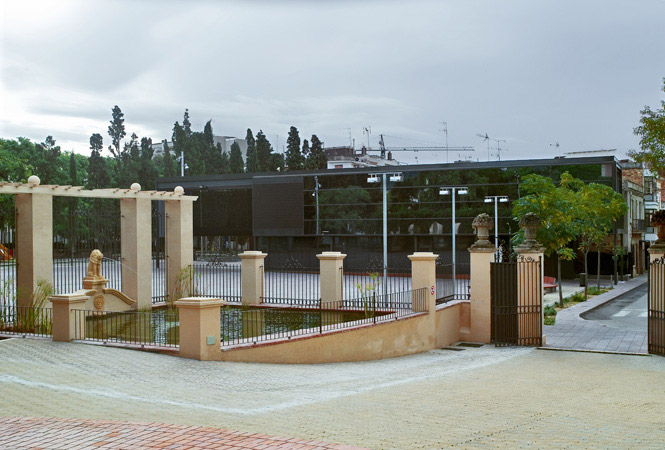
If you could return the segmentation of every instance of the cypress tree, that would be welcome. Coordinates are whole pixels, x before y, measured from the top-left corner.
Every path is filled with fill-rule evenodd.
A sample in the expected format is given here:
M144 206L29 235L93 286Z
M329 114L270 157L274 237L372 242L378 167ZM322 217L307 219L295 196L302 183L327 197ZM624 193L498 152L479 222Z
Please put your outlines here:
M252 134L251 129L248 129L246 139L247 144L246 161L246 172L260 172L261 168L260 163L257 152L257 147L256 142Z
M300 170L304 168L305 159L302 154L300 148L300 140L299 133L296 127L291 126L288 134L287 143L287 147L285 155L285 163L288 170Z
M238 143L234 142L231 146L229 161L229 173L240 173L244 172L244 164L242 154L242 152Z

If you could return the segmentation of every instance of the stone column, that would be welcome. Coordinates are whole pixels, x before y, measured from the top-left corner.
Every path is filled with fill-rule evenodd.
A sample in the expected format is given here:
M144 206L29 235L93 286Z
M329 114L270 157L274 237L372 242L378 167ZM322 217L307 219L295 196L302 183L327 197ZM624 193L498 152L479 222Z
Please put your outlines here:
M540 298L540 314L533 313L529 314L529 308L523 308L518 317L518 326L519 336L518 345L535 345L531 338L535 337L533 331L537 328L539 320L542 337L542 345L545 345L544 324L544 307L542 303L544 291L543 285L544 265L544 248L536 239L536 234L541 225L540 219L534 213L527 213L520 219L519 226L524 229L525 239L522 244L518 245L514 249L517 254L517 265L518 305L522 307L528 305L532 305L535 296ZM533 263L540 261L540 269Z
M332 309L341 308L343 299L343 261L346 255L339 252L323 252L316 257L320 260L320 287L321 303L322 307Z
M267 254L260 251L246 251L239 255L241 259L241 282L242 292L241 301L244 306L255 305L261 303L264 295L264 261Z
M665 256L665 224L657 225L658 230L657 231L658 238L654 244L650 246L648 250L649 256L649 261L651 262L657 259L659 259Z
M83 308L89 297L86 295L64 294L65 295L56 295L49 297L52 307L52 337L53 341L68 342L74 339L84 339L85 335L85 317L79 317L80 321L77 327L74 309Z
M221 326L220 319L220 308L224 303L220 298L188 297L174 302L179 312L179 333L180 337L179 352L180 356L200 360L212 360L219 359Z
M151 245L152 241L151 228L152 230L151 203L150 199L129 198L120 200L121 224L121 256L122 292L130 298L135 300L139 310L152 308L152 250ZM134 183L130 190L140 192L140 185Z
M39 281L53 282L53 233L52 210L52 194L15 194L16 220L16 242L15 255L17 262L17 306L31 306L31 296ZM39 177L33 175L28 179L28 183L34 186L39 186Z
M491 263L495 262L497 248L489 240L489 232L494 226L492 218L484 213L477 216L472 223L477 235L477 240L468 250L470 254L470 332L469 339L474 342L491 343L492 320L491 307Z
M414 291L413 298L413 310L416 312L427 312L432 313L432 318L436 309L436 260L439 256L431 252L417 252L408 256L412 263L412 291ZM415 291L422 288L426 288L426 294L424 298L418 297Z
M193 202L188 200L165 200L166 227L165 240L167 268L167 293L172 296L176 291L176 285L178 277L182 270L192 265L193 261ZM182 193L183 189L179 186L173 191Z

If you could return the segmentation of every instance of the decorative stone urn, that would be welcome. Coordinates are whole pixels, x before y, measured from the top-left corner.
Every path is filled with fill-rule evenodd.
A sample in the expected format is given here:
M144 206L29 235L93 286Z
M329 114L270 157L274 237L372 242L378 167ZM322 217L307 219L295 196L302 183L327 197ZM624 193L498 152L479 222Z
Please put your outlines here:
M527 213L519 220L519 226L524 230L525 238L523 243L516 247L516 249L523 250L541 250L542 248L541 244L536 239L537 231L541 226L541 222L538 216L533 213Z
M650 222L653 226L657 228L658 244L665 244L665 210L659 210L652 214Z
M489 232L494 226L493 220L489 215L485 213L481 213L473 220L472 225L476 232L477 236L477 240L472 246L472 248L494 248L494 246L489 240Z

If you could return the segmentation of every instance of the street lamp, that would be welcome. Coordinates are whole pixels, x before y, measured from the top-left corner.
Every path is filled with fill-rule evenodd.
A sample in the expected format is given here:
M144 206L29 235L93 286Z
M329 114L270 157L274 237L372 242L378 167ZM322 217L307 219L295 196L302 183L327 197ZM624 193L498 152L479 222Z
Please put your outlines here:
M185 161L184 151L182 151L180 156L176 157L176 161L181 163L181 177L184 177L185 172L186 171L184 170L189 168Z
M468 194L468 187L441 187L439 193L441 195L448 195L452 194L452 244L453 288L453 298L456 294L456 223L455 208L456 194L463 195Z
M508 196L486 196L484 200L485 203L490 203L494 202L495 228L494 226L495 232L495 245L497 248L497 261L501 263L501 252L499 248L498 233L498 203L504 203L508 202Z
M321 186L318 182L318 176L314 176L315 186L315 191L313 195L315 196L316 206L316 233L317 237L320 233L319 232L320 228L319 223L319 189Z
M382 178L382 202L383 240L383 273L384 295L387 294L387 258L388 260L387 231L387 180L388 174L385 172L378 174L368 174L367 183L378 183ZM403 181L402 173L392 173L389 178L391 182L399 182Z

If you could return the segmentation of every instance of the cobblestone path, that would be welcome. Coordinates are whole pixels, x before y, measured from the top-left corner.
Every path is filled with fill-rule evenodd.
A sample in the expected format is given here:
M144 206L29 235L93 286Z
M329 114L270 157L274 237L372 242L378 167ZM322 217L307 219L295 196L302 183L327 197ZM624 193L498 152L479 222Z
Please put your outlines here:
M56 343L45 340L10 339L0 342L0 416L50 417L149 422L199 426L336 443L379 449L503 448L662 448L665 441L665 391L661 386L665 375L665 357L576 353L487 346L463 351L437 350L414 356L369 362L322 365L286 365L202 362L143 352L81 344Z

